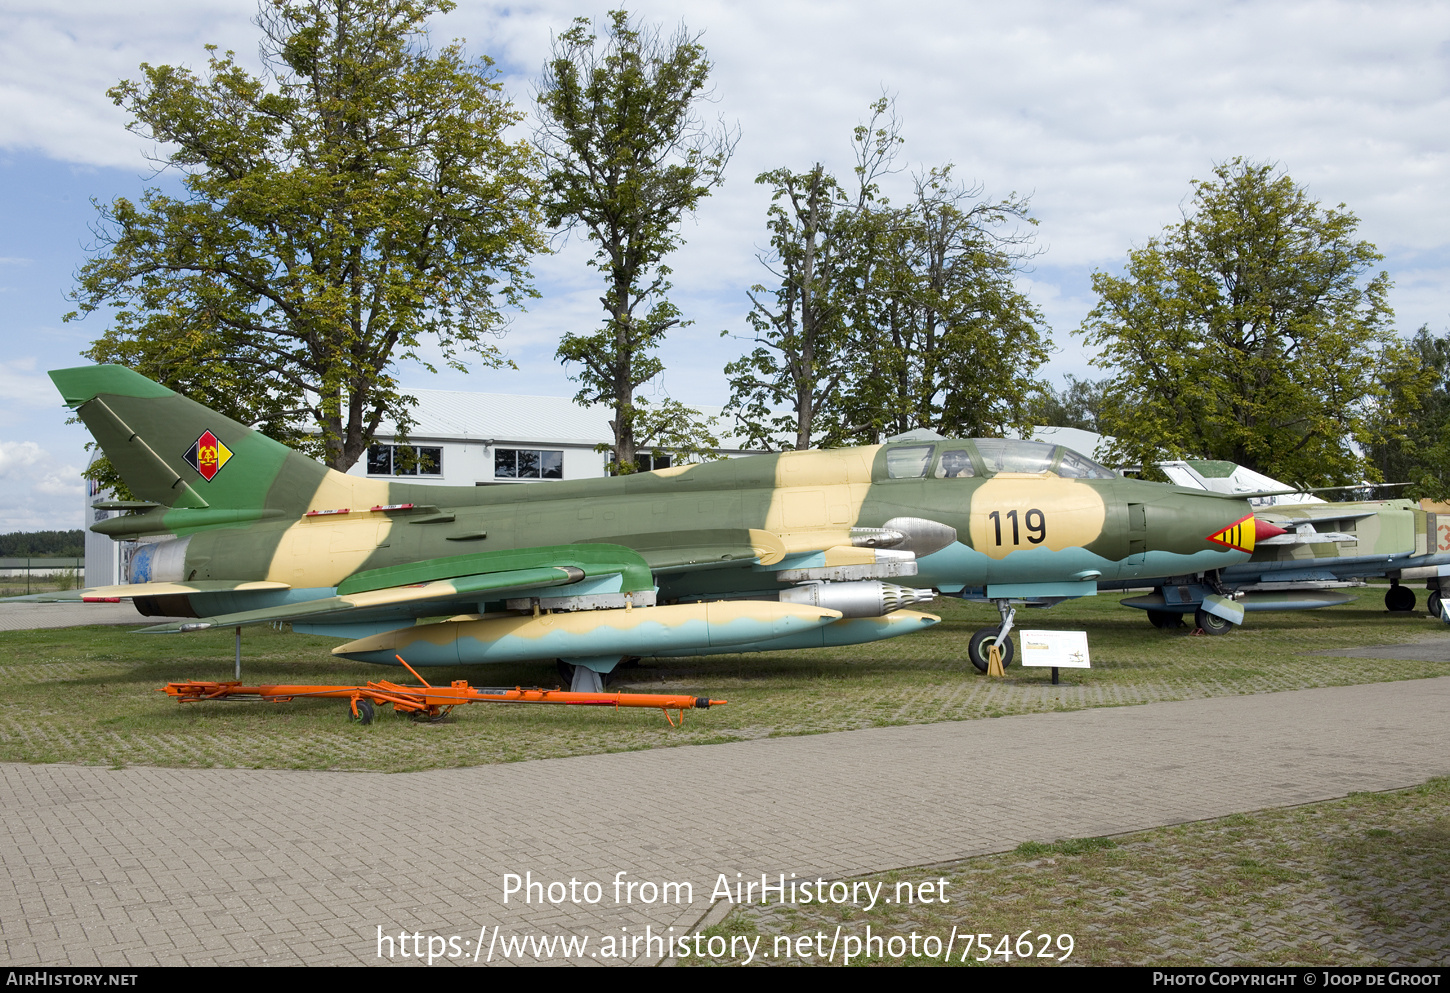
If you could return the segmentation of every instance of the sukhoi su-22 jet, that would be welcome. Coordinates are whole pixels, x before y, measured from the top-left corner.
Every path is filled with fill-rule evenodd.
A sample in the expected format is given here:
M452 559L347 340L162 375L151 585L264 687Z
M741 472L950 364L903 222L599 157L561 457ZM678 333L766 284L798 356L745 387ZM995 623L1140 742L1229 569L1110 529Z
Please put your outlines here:
M560 660L576 689L591 689L622 660L847 645L911 634L939 621L911 607L945 594L996 603L1002 620L971 638L969 658L984 670L992 642L1010 663L1014 610L1096 593L1097 582L1213 571L1249 559L1257 533L1250 505L1242 499L1124 478L1061 446L1006 439L939 440L762 455L623 476L513 487L457 487L369 479L338 473L122 366L104 365L53 371L50 375L137 499L102 506L129 511L91 528L117 539L141 539L125 584L49 596L131 600L144 616L186 617L142 630L168 633L286 621L296 631L338 637L337 656L395 666L398 654L415 666Z

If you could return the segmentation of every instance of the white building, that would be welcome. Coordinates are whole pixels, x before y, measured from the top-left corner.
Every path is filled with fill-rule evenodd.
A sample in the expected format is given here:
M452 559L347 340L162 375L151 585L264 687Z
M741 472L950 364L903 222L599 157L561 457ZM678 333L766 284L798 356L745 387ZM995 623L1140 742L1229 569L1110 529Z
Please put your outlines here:
M376 478L405 476L412 480L450 485L507 485L604 476L608 455L595 447L612 444L611 408L603 405L584 407L567 398L433 390L410 390L418 401L405 445L381 429L371 450L349 470L349 474ZM645 451L638 458L644 470L669 466L669 455ZM751 454L718 429L727 456ZM705 417L719 417L721 408L698 407Z
M109 537L89 530L91 524L119 515L124 511L96 509L94 504L114 499L114 492L100 487L94 480L83 478L85 532L84 537L85 564L84 569L85 585L92 587L124 583L128 574L130 557L137 543L133 541L114 541ZM99 457L99 452L92 452L91 461Z

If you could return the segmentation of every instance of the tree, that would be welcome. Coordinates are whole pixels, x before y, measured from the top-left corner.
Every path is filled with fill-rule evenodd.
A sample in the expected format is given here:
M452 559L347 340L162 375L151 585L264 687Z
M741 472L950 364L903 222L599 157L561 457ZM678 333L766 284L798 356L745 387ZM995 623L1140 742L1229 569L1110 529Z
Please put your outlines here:
M491 339L505 327L501 306L518 305L529 293L527 257L542 249L530 146L506 141L504 131L522 117L504 98L489 59L468 61L457 43L431 53L426 44L425 19L453 8L452 0L274 0L259 4L265 76L256 78L212 45L204 79L185 68L142 65L143 80L122 82L107 93L135 117L129 128L169 149L161 163L183 172L184 199L149 189L138 204L122 198L101 209L103 251L79 270L75 316L117 306L113 325L86 354L95 361L119 361L246 424L266 420L265 431L289 442L317 431L327 465L343 471L360 457L384 418L408 426L408 403L390 370L400 358L417 359L425 340L437 346L448 365L465 370L465 357L492 368L504 361Z
M1403 353L1391 328L1387 273L1365 278L1380 256L1372 244L1354 237L1359 220L1343 206L1325 210L1276 166L1237 159L1216 166L1213 180L1193 182L1192 200L1181 221L1130 254L1122 277L1096 271L1092 283L1099 300L1080 330L1101 351L1093 364L1114 372L1103 396L1102 429L1117 438L1114 459L1147 465L1161 458L1193 457L1228 460L1281 479L1319 485L1357 480L1368 467L1353 445L1370 442L1370 416L1384 389L1377 370L1398 364Z
M916 428L929 428L948 436L1001 435L1008 427L1030 427L1029 400L1038 385L1032 376L1046 359L1050 342L1042 317L1014 280L1033 254L1024 248L1031 238L1006 226L1017 221L1031 222L1028 200L1013 195L997 202L981 199L982 188L957 184L949 164L916 176L911 204L887 218L876 258L857 302L852 352L866 360L841 400L836 435L840 440L873 441Z
M1065 427L1101 433L1099 422L1103 392L1109 380L1093 380L1064 374L1065 385L1060 392L1043 383L1038 393L1031 398L1029 412L1035 425Z
M675 399L667 397L657 403L652 403L642 397L634 401L634 428L637 441L641 447L649 447L653 456L668 455L673 466L688 462L716 461L725 458L720 452L720 441L715 432L719 418L706 416Z
M1407 482L1415 484L1403 495L1441 499L1450 496L1450 334L1437 338L1423 325L1410 341L1407 355L1379 373L1385 396L1371 417L1372 441L1369 451L1370 459L1381 478L1390 482Z
M724 368L732 390L731 405L745 429L746 445L775 449L782 438L794 435L794 449L809 449L819 410L840 387L847 370L839 356L844 340L843 274L851 263L850 222L841 188L819 163L800 175L783 168L761 174L755 181L775 187L767 225L771 232L772 260L761 260L780 282L773 291L755 284L748 293L752 306L748 319L754 331L755 350Z
M845 353L849 345L849 312L857 285L868 281L862 266L868 266L878 218L879 179L890 171L899 137L899 124L888 97L872 104L872 117L855 130L857 192L853 202L839 182L819 162L802 174L781 168L760 174L754 182L775 188L767 217L771 252L759 259L777 282L774 290L758 283L749 290L753 352L724 367L732 392L728 406L744 430L747 444L773 449L792 436L795 450L811 448L852 370Z
M720 182L739 135L723 126L709 130L694 113L695 103L703 97L710 67L703 45L682 26L669 40L631 22L626 11L613 11L602 47L586 18L579 18L556 41L539 86L536 143L548 166L546 212L550 227L580 226L597 248L590 264L602 271L606 287L601 300L606 316L604 327L591 334L565 334L556 355L563 361L578 364L579 403L609 403L613 408L614 457L611 472L635 472L637 446L635 390L663 370L655 351L669 329L688 323L665 295L671 287L663 259L681 243L677 225Z
M993 204L980 198L980 189L956 185L948 165L917 176L910 205L897 209L881 194L880 182L892 172L901 132L889 97L873 103L871 117L854 131L857 189L851 196L818 164L804 174L778 169L756 179L775 188L768 219L772 252L763 262L779 282L773 290L758 285L750 292L754 350L726 368L732 387L731 407L752 441L769 445L793 434L795 448L869 442L919 426L950 433L999 432L1005 423L1026 424L1025 406L1033 372L1047 355L1040 316L1012 282L1028 255L1020 249L1026 238L997 230L1011 220L1027 220L1027 201L1014 197Z

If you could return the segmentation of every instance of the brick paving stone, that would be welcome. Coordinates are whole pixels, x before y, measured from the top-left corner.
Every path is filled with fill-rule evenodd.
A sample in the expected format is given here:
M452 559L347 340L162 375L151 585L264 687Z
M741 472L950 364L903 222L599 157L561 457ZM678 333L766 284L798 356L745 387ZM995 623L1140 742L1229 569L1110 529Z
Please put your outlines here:
M717 873L842 876L939 863L1012 848L1022 841L1109 834L1415 784L1450 771L1449 677L903 727L397 774L0 765L0 879L0 956L8 964L376 963L376 928L476 939L480 926L502 926L505 934L616 934L692 927L706 912ZM535 879L598 881L605 897L600 905L502 903L502 874L532 870ZM622 869L625 881L692 881L692 906L613 906L613 878ZM1221 923L1210 930L1209 945L1230 962L1236 942Z

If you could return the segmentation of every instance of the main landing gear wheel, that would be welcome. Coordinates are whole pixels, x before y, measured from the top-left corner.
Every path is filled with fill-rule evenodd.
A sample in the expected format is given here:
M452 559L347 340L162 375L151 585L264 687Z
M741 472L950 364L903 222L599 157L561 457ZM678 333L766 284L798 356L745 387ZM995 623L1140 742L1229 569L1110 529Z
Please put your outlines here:
M1200 609L1195 612L1195 620L1197 627L1209 635L1222 635L1228 633L1234 626L1230 621L1209 613L1205 610Z
M1170 611L1159 611L1147 610L1149 622L1156 628L1164 630L1171 630L1181 628L1185 625L1181 613Z
M1442 600L1442 596L1439 590L1433 590L1428 595L1426 603L1427 610L1431 616L1437 619L1441 619Z
M968 656L975 668L982 673L987 673L989 664L989 651L992 644L998 644L999 627L990 627L979 630L971 637L968 647ZM1014 646L1010 635L1000 643L1001 661L1004 668L1011 664L1014 653Z
M354 716L351 702L349 706L349 720L364 725L372 724L375 714L375 708L372 700L361 698L356 701L356 715Z
M1408 612L1414 610L1416 599L1414 591L1407 587L1400 585L1392 585L1385 595L1384 601L1387 610L1393 612Z

